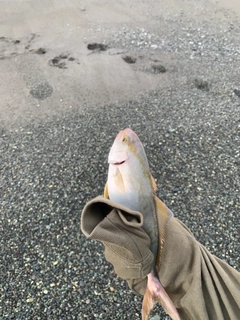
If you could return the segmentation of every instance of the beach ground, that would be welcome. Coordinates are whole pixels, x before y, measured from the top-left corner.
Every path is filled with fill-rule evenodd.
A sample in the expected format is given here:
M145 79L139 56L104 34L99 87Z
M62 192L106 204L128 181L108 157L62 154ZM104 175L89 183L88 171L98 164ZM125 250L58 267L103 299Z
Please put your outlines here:
M112 266L105 261L101 244L88 240L80 233L80 218L83 207L87 201L102 193L107 176L107 154L118 131L129 126L138 134L145 147L152 173L158 185L158 195L191 230L197 239L213 253L235 268L240 269L239 247L240 173L240 6L239 1L187 0L138 1L134 0L108 1L20 1L0 1L0 247L0 319L141 319L141 298L130 292L125 283L115 275ZM156 318L169 319L161 308L157 306L151 315Z

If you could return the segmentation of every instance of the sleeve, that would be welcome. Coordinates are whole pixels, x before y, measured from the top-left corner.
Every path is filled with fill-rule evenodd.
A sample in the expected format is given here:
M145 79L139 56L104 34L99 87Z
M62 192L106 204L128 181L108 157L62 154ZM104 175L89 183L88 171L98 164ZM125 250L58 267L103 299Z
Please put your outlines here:
M146 277L151 271L154 259L153 253L150 250L150 240L146 232L142 229L143 219L142 214L131 210L103 197L100 196L87 203L83 210L81 220L81 229L87 238L97 240L103 243L105 250L105 254L106 260L112 264L117 275L123 279L127 280L130 289L138 293L143 294L145 290L147 281Z

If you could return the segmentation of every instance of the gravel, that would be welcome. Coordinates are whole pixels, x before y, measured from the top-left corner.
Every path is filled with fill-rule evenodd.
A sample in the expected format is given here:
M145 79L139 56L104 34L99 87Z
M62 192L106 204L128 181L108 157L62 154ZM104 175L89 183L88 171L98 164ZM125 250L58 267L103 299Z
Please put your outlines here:
M141 94L128 101L117 101L100 109L73 110L67 114L42 122L30 123L9 131L2 124L0 130L0 192L1 196L0 215L0 262L1 266L0 281L0 319L140 319L141 298L130 292L124 281L116 277L111 266L104 260L102 244L92 241L87 241L80 231L80 217L82 209L86 202L95 196L102 194L107 175L107 153L118 131L128 126L135 130L144 144L152 172L159 187L158 195L192 231L196 238L212 252L235 268L240 269L239 247L240 235L239 221L240 199L240 124L239 71L239 23L226 23L218 28L202 24L197 27L184 25L177 29L177 21L164 19L172 31L164 36L139 28L134 30L129 26L116 30L112 39L106 36L109 46L138 52L159 51L174 55L173 65L177 68L175 74L178 80L168 87L148 93ZM158 305L152 314L154 319L169 319ZM132 42L140 37L143 44ZM167 65L165 74L171 71ZM187 70L186 65L192 66Z

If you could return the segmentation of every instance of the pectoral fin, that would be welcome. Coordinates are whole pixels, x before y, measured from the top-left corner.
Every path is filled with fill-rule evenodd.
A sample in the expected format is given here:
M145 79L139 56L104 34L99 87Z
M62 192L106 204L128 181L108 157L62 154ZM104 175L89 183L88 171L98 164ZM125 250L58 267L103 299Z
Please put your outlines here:
M104 197L108 199L109 198L108 187L108 182L106 182L104 190Z
M156 303L159 302L169 316L174 320L181 320L177 310L172 301L161 284L158 278L151 272L148 276L148 279L146 291L143 299L142 310L142 320L147 320L149 317L151 311Z

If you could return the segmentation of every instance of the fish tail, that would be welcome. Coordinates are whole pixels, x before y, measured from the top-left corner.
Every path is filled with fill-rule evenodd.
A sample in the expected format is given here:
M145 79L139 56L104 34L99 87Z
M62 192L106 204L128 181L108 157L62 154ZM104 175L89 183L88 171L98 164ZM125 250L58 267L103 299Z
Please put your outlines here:
M174 320L181 320L177 310L173 302L168 295L158 278L156 274L154 276L155 270L148 275L148 281L147 286L143 300L142 307L142 320L147 320L149 317L150 313L154 306L157 302L161 305L168 315Z
M147 286L144 296L142 306L142 320L147 320L149 317L150 313L153 308L155 304L155 302Z

